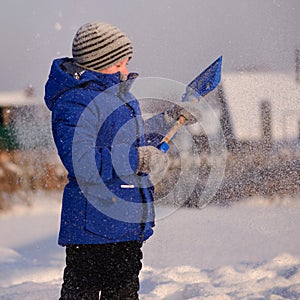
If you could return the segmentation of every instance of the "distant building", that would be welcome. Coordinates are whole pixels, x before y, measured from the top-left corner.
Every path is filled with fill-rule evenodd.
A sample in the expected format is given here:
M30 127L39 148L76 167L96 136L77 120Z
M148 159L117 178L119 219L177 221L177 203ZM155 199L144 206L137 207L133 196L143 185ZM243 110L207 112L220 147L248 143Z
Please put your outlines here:
M300 104L300 85L296 81L294 76L285 74L268 72L241 72L239 73L224 74L222 81L223 90L227 101L232 121L234 133L237 139L245 140L250 139L260 139L262 133L261 104L267 101L270 105L271 112L272 136L273 140L287 140L299 138Z
M41 100L39 100L35 97L33 89L30 87L22 91L18 91L0 92L0 150L25 149L29 149L48 146L51 144L51 139L49 139L49 130L50 125L49 120L49 114Z

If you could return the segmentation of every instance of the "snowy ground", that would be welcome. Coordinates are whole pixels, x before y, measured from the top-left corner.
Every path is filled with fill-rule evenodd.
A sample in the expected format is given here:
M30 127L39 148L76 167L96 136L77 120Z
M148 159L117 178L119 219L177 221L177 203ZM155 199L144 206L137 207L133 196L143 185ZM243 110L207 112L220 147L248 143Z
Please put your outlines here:
M171 215L158 220L154 235L144 246L144 266L141 276L141 287L140 296L142 300L222 299L300 299L300 197L291 199L287 198L274 200L271 204L268 200L256 199L248 200L228 208L208 207L202 210L188 209L180 209ZM21 299L23 300L58 299L64 263L64 249L56 244L59 219L59 194L37 194L32 208L17 206L13 211L0 215L0 299L11 300Z

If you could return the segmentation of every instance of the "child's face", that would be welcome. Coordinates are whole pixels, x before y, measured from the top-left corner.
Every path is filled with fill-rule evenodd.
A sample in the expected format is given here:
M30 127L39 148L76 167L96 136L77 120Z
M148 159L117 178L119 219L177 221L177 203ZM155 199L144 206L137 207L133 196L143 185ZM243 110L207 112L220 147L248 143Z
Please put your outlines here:
M101 73L108 74L113 74L119 72L124 76L125 75L127 77L129 73L127 66L128 62L128 60L130 59L126 58L112 66L105 69L100 70Z

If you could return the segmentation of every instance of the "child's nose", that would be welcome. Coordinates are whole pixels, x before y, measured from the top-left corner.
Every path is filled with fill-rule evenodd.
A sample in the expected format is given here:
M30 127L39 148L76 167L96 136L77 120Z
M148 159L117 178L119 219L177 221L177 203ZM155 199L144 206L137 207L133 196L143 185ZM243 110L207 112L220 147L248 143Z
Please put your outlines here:
M127 76L129 75L129 71L126 65L122 70L122 73Z

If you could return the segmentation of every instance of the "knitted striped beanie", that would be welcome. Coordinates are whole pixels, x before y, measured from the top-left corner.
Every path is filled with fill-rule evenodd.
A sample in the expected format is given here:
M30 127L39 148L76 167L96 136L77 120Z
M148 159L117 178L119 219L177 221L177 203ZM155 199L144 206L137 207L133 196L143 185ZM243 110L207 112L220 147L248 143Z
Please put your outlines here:
M109 24L98 22L93 23L88 23L80 27L73 40L72 51L73 57L76 64L86 69L97 71L107 68L126 58L126 57L131 58L133 53L133 48L131 42L126 34L120 31L120 29Z

